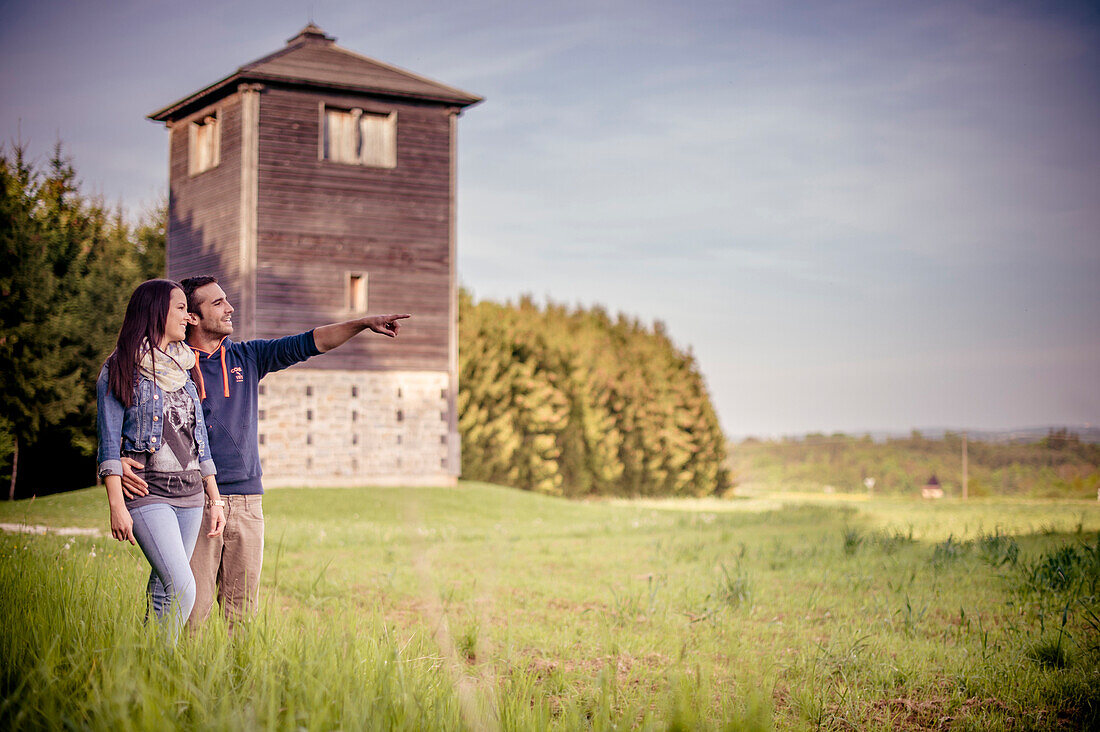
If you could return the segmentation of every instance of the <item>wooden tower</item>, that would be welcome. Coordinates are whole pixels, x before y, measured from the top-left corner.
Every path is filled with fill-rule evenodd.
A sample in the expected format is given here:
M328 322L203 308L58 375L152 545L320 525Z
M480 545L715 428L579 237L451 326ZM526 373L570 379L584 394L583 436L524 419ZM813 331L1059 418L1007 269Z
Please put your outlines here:
M236 309L234 340L280 337L364 313L413 312L397 341L367 334L330 353L267 377L262 383L259 410L260 447L267 485L453 484L461 469L457 423L457 307L455 265L455 146L457 117L478 97L345 50L311 23L280 49L149 116L170 130L168 275L172 280L205 273L217 276Z

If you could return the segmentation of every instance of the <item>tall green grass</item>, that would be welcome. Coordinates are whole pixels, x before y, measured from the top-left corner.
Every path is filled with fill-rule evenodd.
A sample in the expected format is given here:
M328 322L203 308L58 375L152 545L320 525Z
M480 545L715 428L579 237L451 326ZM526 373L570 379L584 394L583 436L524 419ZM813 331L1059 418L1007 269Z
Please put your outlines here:
M738 502L658 508L653 504L576 503L480 484L464 484L458 489L274 490L264 499L268 525L261 615L230 636L220 619L171 648L143 618L146 564L138 549L102 538L0 534L0 729L172 729L712 729L1083 728L1100 722L1100 509L1051 503L936 506L898 501L793 505L770 511L737 511ZM0 519L59 525L103 524L102 494L89 492L0 507ZM1019 522L997 527L998 516Z
M4 699L0 711L0 727L7 729L169 729L174 727L212 729L332 729L344 727L379 729L455 728L460 720L456 696L435 670L437 651L420 643L399 648L382 618L341 611L324 618L266 611L228 637L225 622L210 622L199 635L184 636L177 648L166 642L156 623L145 624L139 591L144 567L136 567L132 556L116 556L101 542L74 539L59 545L40 537L0 536L0 609L5 625L0 637L0 684Z

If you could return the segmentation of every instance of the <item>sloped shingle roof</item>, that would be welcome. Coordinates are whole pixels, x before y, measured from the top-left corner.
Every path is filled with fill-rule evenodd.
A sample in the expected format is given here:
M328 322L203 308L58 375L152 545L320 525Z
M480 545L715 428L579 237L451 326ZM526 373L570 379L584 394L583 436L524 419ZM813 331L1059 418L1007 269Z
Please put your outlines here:
M235 73L148 116L154 121L169 121L185 115L192 108L202 103L207 97L235 89L237 84L251 82L276 82L431 101L465 107L483 101L480 97L352 52L336 45L335 40L311 23L297 35L289 40L285 48L240 67Z

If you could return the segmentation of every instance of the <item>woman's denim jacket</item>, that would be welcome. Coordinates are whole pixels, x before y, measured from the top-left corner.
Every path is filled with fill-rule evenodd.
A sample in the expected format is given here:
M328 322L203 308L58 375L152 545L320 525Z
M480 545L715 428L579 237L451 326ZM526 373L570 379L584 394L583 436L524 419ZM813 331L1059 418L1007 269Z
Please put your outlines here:
M162 446L164 391L150 379L138 373L133 403L128 409L109 390L106 365L97 380L98 473L101 476L122 474L121 454L123 450L134 452L155 452ZM195 437L198 447L201 474L205 477L216 473L210 450L204 417L197 390L193 382L189 378L184 387L194 403L196 422Z

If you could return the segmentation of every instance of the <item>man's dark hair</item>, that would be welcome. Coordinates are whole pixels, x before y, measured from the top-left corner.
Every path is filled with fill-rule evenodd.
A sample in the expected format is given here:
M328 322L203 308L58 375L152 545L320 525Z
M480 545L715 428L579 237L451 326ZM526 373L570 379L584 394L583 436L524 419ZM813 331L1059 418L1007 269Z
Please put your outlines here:
M215 277L208 275L202 275L183 279L180 283L187 299L188 311L199 316L199 305L194 298L194 294L196 290L208 284L219 283Z

